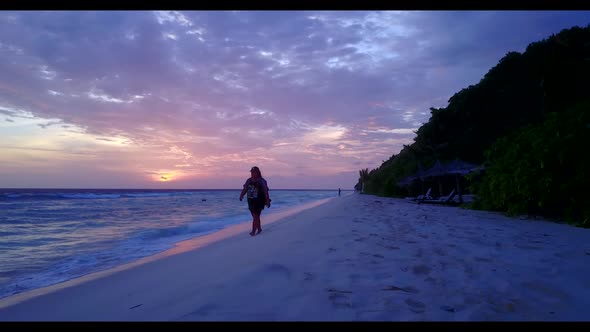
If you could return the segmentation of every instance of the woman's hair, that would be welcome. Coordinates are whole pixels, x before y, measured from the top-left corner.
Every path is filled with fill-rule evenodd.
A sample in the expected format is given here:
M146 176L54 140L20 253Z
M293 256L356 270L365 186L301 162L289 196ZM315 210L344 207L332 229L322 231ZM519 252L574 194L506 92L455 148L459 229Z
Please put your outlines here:
M260 170L257 166L253 166L255 167L252 167L250 171L253 172L258 173L256 174L260 177L262 177L262 175Z

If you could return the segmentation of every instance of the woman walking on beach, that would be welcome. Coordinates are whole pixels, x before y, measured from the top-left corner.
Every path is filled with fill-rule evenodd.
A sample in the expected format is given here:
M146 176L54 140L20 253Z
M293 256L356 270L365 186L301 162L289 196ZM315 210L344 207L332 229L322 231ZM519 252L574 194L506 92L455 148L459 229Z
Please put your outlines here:
M242 202L244 195L247 195L248 206L252 216L253 217L252 230L249 234L253 236L260 233L262 231L260 217L261 213L265 206L269 208L271 201L268 191L269 191L266 180L262 177L260 169L255 166L250 169L251 177L247 179L243 186L239 199Z

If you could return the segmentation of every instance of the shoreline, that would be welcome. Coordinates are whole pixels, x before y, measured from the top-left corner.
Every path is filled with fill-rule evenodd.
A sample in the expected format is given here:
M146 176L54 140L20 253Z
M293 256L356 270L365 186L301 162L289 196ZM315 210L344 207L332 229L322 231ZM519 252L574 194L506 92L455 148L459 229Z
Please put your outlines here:
M219 230L175 243L173 247L160 252L131 261L117 266L88 273L84 275L53 284L28 290L3 297L0 298L0 309L36 297L51 293L66 288L111 275L118 272L127 270L154 261L210 245L217 242L222 241L245 232L247 233L251 226L251 221L246 221L238 224L231 225ZM277 212L267 212L266 217L263 215L263 224L271 224L277 222L284 218L326 203L335 198L327 198L316 201L307 203ZM249 214L246 208L244 215Z
M253 237L248 235L249 222L234 226L222 236L225 229L209 235L218 237L217 241L185 243L169 255L90 278L82 277L35 294L23 293L0 299L0 321L346 321L515 321L519 320L576 321L587 320L586 309L590 303L590 230L545 221L510 218L497 213L449 207L418 205L400 199L354 194L329 199L321 204L272 220L263 218L263 233Z

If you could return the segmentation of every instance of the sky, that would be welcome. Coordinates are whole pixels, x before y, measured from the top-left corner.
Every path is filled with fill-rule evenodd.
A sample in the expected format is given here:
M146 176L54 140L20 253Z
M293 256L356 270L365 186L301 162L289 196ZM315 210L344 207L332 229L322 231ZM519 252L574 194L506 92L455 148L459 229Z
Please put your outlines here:
M430 107L446 107L453 94L478 82L508 51L524 52L528 44L549 37L563 29L590 24L590 11L227 11L0 11L0 188L106 188L227 189L242 188L252 166L259 166L271 189L353 189L361 169L374 169L414 140L416 130L430 119Z

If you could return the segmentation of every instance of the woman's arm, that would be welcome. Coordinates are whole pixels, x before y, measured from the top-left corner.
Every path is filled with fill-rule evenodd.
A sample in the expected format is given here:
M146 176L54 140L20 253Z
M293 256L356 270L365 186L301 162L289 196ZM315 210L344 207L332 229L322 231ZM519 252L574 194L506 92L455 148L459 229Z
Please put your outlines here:
M239 197L239 200L242 201L244 196L247 192L247 188L248 182L249 181L248 179L244 185Z
M269 208L271 204L271 200L269 194L269 189L266 180L264 182L264 190L266 206Z

